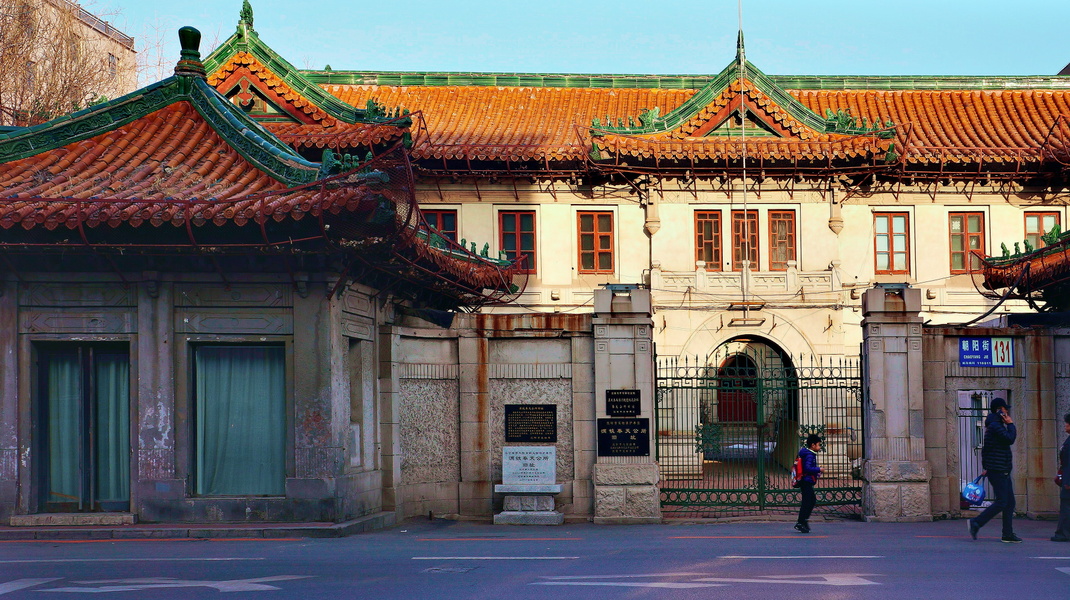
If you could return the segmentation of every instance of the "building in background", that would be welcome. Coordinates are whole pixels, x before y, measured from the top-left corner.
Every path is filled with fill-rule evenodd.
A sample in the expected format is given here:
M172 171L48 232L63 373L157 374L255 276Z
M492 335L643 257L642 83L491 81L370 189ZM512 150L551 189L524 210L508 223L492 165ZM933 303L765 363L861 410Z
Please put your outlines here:
M136 86L136 57L134 39L74 2L67 0L15 0L0 6L0 126L22 126L36 124L104 100L132 92Z
M354 151L375 130L354 131L345 114L359 107L392 115L412 113L411 148L421 207L441 233L497 257L522 258L530 279L517 304L484 311L567 313L591 311L592 290L605 284L639 283L652 289L659 356L707 361L729 345L759 347L761 353L806 361L859 356L862 290L876 283L899 283L924 288L924 319L937 323L962 323L976 318L995 304L981 292L978 255L1022 253L1044 245L1053 228L1065 227L1070 133L1070 77L883 77L769 76L745 59L741 34L735 57L718 74L706 76L419 73L297 70L258 38L250 16L206 61L211 84L305 156ZM1017 301L999 310L1023 310L1027 304Z

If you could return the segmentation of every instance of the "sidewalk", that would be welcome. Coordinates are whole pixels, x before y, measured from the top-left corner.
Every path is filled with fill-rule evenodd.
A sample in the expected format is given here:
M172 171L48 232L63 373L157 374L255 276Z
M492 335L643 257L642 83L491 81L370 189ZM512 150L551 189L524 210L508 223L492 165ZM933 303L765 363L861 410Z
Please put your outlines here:
M87 525L0 526L0 541L63 540L73 541L115 539L181 539L186 538L203 539L210 538L214 539L301 538L335 538L390 527L396 524L395 512L382 512L341 523L320 522L302 523L237 523Z

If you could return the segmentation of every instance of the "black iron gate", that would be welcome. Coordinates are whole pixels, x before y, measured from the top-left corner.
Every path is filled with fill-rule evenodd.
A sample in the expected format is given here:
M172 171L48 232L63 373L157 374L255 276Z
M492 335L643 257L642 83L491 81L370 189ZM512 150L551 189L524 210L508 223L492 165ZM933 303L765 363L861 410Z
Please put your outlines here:
M817 486L818 512L860 514L861 482L853 471L854 462L862 456L862 391L860 361L852 358L794 366L788 356L766 343L743 339L726 343L705 359L658 358L656 407L657 415L656 453L661 473L661 502L665 516L699 516L706 514L773 512L795 510L801 497L790 485L790 468L806 434L817 433L826 440L819 461L825 471Z

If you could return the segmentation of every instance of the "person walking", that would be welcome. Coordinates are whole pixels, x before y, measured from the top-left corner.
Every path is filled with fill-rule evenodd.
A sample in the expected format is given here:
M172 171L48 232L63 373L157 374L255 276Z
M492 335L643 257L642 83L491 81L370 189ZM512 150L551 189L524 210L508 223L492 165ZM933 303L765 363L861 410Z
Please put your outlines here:
M1019 543L1023 540L1015 534L1013 528L1013 518L1015 506L1015 499L1011 475L1012 471L1012 458L1011 447L1017 438L1016 427L1009 413L1010 406L1005 399L996 397L990 405L990 414L986 417L982 451L982 474L986 475L991 484L996 497L992 504L976 517L968 520L969 534L976 541L978 531L997 514L1002 513L1002 534L1001 541L1007 543Z
M822 471L818 464L816 454L821 448L822 438L816 434L809 434L806 439L805 444L798 452L798 457L802 459L802 476L799 480L799 487L802 498L798 519L793 528L802 533L810 533L810 528L808 520L816 504L816 494L814 490L816 482Z
M1055 542L1070 542L1070 437L1067 437L1061 447L1059 454L1059 473L1055 480L1060 487L1060 509L1056 532L1050 539ZM1070 412L1064 415L1064 432L1070 435Z

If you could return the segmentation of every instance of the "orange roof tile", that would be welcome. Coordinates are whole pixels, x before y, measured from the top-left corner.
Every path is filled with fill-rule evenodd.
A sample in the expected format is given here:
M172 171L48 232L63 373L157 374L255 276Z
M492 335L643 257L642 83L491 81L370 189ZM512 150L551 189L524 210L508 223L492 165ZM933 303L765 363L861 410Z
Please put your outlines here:
M1045 143L1059 115L1070 115L1070 92L1062 90L938 90L861 90L839 91L817 90L787 90L813 111L823 115L827 111L849 110L853 115L870 119L890 119L897 124L898 142L901 148L908 148L904 158L912 163L944 160L971 161L981 158L987 161L1017 160L1035 161L1040 159L1039 148Z
M348 149L394 142L404 137L406 129L391 125L369 124L358 123L352 124L340 122L328 127L298 123L285 123L265 122L261 124L284 142L298 149L305 147L310 148L330 148L334 150Z
M502 87L482 86L396 86L321 84L324 89L347 103L359 105L369 99L423 113L430 136L412 151L416 158L538 159L567 160L582 158L587 149L575 131L588 128L593 118L628 119L654 107L666 115L698 92L693 89ZM871 123L891 121L896 125L896 149L911 163L954 161L1040 161L1040 149L1059 115L1070 115L1070 90L785 90L819 116L844 110ZM764 151L752 145L749 151L775 156L796 156L823 151L821 146L785 145L783 138L751 138L752 144L775 144ZM787 113L767 104L769 99L749 94L754 101L761 103L790 131L804 140L808 135ZM682 136L696 130L717 105L711 105L680 130ZM708 140L698 150L705 155L729 150L730 143ZM859 153L865 144L823 146L835 152ZM648 154L655 151L653 143L640 152L637 143L616 141L617 147ZM679 152L674 146L656 145L673 156Z
M665 114L680 105L693 94L693 90L502 87L460 86L381 86L328 84L322 87L346 103L359 106L372 99L381 104L423 113L430 136L412 150L416 158L542 160L582 160L588 150L577 134L576 126L589 127L594 118L625 118L639 114L642 110L657 107Z
M187 101L179 101L109 132L16 161L0 163L0 195L6 199L0 207L0 227L77 228L83 221L91 227L107 223L113 227L125 222L137 226L146 221L158 226L168 222L178 225L189 219L195 223L236 221L239 225L253 218L300 218L304 213L324 205L315 188L280 193L288 187L257 168L226 143ZM326 205L338 210L353 200L342 189L329 191Z

